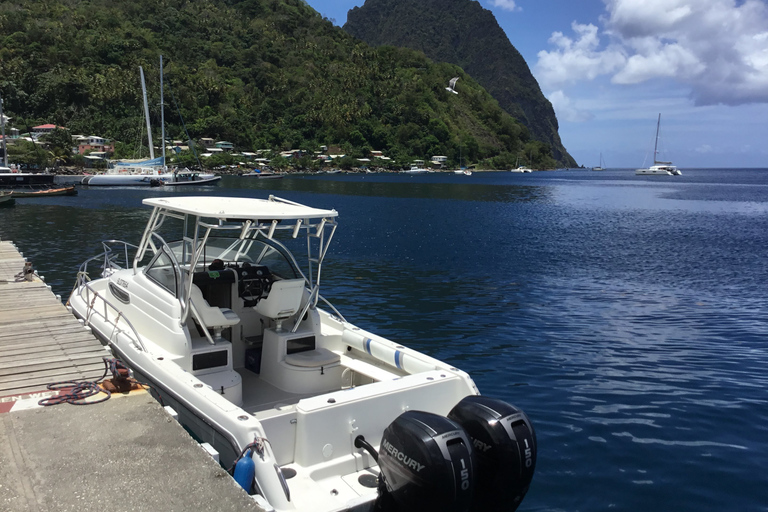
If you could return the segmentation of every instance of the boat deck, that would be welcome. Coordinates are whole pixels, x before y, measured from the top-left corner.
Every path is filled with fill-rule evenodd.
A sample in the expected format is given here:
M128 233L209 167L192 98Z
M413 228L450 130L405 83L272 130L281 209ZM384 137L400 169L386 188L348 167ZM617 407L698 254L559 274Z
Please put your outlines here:
M255 415L258 417L260 412L280 408L297 404L301 399L316 395L318 393L308 394L297 394L288 392L280 389L262 380L259 375L245 368L239 368L235 370L242 376L243 390L243 410Z

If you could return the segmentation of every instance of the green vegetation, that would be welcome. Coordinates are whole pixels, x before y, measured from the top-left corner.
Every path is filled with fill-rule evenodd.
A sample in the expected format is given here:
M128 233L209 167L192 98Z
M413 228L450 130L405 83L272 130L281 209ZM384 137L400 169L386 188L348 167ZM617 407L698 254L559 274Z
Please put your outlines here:
M423 51L426 56L438 62L448 62L460 66L490 93L504 110L524 124L530 130L532 138L550 144L555 158L563 166L576 167L576 163L563 146L558 133L558 124L552 104L545 98L525 61L498 24L492 12L483 8L479 2L467 0L366 0L365 4L350 11L344 30L373 46L395 45ZM460 81L461 89L466 84Z
M116 140L115 155L118 159L137 155L145 128L138 67L144 66L155 140L159 142L159 55L164 55L166 137L187 140L177 110L181 112L191 139L207 137L231 141L242 151L301 149L312 152L322 144L340 146L350 158L366 157L370 150L382 150L397 163L444 154L457 166L460 152L462 162L500 168L511 168L519 154L530 158L529 166L556 167L549 144L531 139L528 129L501 109L495 99L456 65L432 62L418 51L391 47L372 48L345 33L300 0L49 0L41 1L0 1L0 88L6 112L23 133L36 124L49 123L67 127L70 134L99 135ZM461 76L461 95L446 93L444 87L452 76Z

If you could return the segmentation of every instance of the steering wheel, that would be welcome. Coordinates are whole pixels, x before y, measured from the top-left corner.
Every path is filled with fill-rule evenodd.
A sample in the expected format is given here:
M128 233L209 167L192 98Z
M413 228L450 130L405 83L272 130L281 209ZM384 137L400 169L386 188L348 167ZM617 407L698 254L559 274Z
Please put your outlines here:
M258 265L251 265L246 263L237 269L238 275L241 285L239 296L244 299L250 301L257 301L270 292L274 279L266 266Z

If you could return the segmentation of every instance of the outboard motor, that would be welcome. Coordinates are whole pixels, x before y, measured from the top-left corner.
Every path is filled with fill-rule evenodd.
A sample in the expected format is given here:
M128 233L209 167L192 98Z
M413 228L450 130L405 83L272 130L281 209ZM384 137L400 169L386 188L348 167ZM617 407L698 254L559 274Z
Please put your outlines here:
M466 432L458 425L445 417L423 411L407 411L396 418L385 430L382 437L378 462L381 474L376 510L395 510L399 512L434 512L468 511L472 504L474 473L471 444Z
M462 426L471 438L474 448L476 468L476 479L475 498L471 510L479 512L512 512L516 510L527 492L534 473L537 452L535 432L526 414L512 405L497 399L481 396L471 395L466 397L455 406L447 417Z

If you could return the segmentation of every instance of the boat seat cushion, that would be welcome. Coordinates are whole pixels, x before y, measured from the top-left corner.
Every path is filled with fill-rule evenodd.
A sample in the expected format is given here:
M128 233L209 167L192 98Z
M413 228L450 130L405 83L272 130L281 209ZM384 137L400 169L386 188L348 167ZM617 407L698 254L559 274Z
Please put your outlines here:
M190 300L198 312L202 321L206 327L212 328L221 327L228 327L239 323L240 319L235 312L228 308L221 308L209 305L207 301L204 299L201 291L198 286L192 283Z
M286 355L285 362L290 365L311 368L331 365L340 361L340 356L329 350L324 348L317 348L317 349Z

